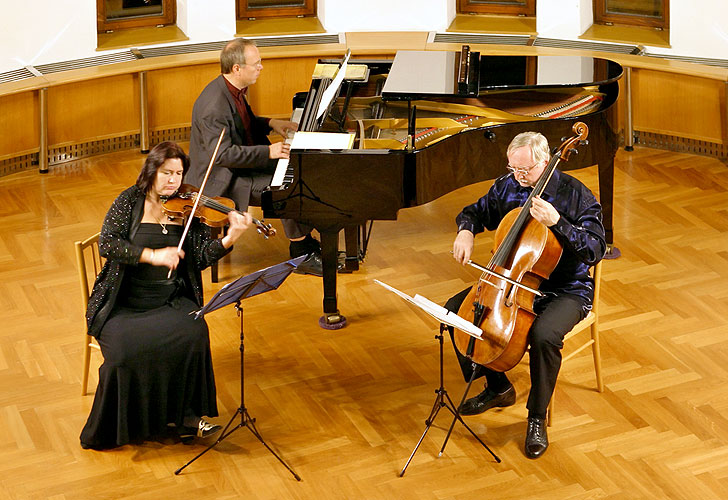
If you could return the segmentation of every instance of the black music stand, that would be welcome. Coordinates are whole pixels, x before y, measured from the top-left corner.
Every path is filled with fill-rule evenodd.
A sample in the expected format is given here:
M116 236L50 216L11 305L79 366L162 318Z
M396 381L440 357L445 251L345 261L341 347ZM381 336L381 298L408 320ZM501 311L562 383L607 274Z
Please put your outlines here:
M456 407L444 387L443 362L443 333L449 329L456 327L472 335L476 332L469 328L475 326L440 306L431 302L423 297L417 295L413 298L394 288L377 280L373 281L393 292L440 322L439 334L434 337L439 340L439 388L435 390L436 396L431 412L425 422L425 429L399 475L402 478L439 412L443 408L447 409L454 417L438 457L442 456L447 442L453 429L455 422L459 421L473 436L495 459L499 464L501 460L469 426L465 423L460 414L460 409L466 397L473 380L472 377L463 395L460 404Z
M307 256L301 256L282 263L251 273L225 285L215 294L205 306L196 313L195 320L207 313L233 303L241 322L240 331L240 406L225 427L217 440L184 465L175 471L176 475L239 428L244 427L248 428L252 433L298 481L302 480L291 468L263 439L254 424L255 419L251 417L245 405L244 394L244 342L243 319L241 301L246 298L273 290L278 288L288 276ZM240 423L228 431L237 415L240 415Z

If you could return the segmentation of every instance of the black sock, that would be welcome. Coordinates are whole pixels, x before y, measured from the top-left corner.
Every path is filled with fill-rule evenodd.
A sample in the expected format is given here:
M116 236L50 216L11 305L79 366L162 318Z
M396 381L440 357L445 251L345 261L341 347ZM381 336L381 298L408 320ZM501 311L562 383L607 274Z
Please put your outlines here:
M289 250L290 257L292 258L313 253L320 253L320 245L318 241L309 234L302 240L294 241L290 241Z
M490 371L486 375L487 383L487 387L497 394L501 394L510 388L511 384L505 373L501 372Z

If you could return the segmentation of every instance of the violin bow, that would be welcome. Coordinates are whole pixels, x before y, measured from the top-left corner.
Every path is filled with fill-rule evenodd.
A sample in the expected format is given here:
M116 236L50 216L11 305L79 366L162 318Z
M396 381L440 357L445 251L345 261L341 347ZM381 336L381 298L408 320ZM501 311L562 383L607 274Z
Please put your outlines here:
M225 132L225 128L223 127L215 148L212 155L210 162L199 190L194 202L189 218L185 225L185 227L177 248L178 254L181 250L195 214L204 189L215 160L219 148ZM167 278L171 277L172 270L170 268Z

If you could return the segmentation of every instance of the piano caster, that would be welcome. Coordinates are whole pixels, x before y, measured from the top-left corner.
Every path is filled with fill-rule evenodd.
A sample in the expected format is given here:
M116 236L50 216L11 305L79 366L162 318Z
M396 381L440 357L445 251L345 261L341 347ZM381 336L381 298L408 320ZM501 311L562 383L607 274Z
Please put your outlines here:
M347 324L346 318L337 312L332 314L326 314L319 319L319 326L324 329L333 330L344 328Z
M604 259L607 260L611 260L619 258L621 255L621 251L616 247L612 245L608 245L606 255L605 253Z

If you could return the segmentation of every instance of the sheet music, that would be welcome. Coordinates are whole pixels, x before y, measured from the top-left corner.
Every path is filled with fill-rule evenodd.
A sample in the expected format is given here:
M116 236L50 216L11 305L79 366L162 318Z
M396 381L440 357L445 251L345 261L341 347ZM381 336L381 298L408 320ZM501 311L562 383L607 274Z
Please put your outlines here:
M295 132L291 138L285 141L290 144L291 150L319 149L332 150L351 149L353 145L355 137L355 133L335 133L313 132ZM279 159L273 178L271 181L271 187L278 187L282 185L287 168L289 163L289 159Z
M374 282L393 292L405 300L415 305L442 323L452 326L478 339L482 339L482 330L470 322L441 306L418 294L412 297L374 278Z
M346 74L346 69L350 55L350 49L346 54L342 63L335 77L323 93L316 116L318 121L333 101L337 92L343 81Z

